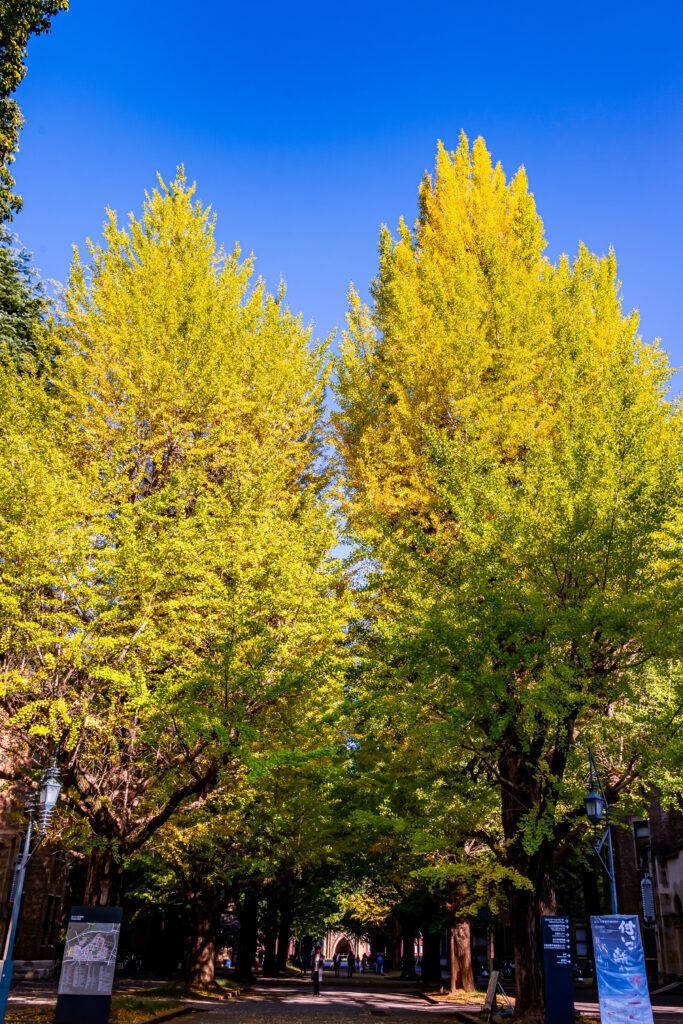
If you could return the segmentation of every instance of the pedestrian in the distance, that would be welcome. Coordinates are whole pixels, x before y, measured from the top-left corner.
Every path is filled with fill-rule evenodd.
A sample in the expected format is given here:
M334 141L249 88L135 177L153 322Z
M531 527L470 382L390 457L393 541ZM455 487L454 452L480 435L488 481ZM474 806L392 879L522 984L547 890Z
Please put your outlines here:
M364 953L361 959L361 971L364 975L367 971L368 963L368 958L366 953Z
M333 959L334 977L340 977L341 958L341 954L337 952L334 954Z
M324 958L320 949L317 949L313 958L312 978L313 984L313 994L319 996L323 977L324 962Z
M378 952L377 957L377 971L378 975L383 975L384 957L384 952Z
M308 956L306 952L301 952L301 975L304 976L307 974L308 968Z
M347 977L352 978L355 966L355 954L351 951L350 951L347 958Z

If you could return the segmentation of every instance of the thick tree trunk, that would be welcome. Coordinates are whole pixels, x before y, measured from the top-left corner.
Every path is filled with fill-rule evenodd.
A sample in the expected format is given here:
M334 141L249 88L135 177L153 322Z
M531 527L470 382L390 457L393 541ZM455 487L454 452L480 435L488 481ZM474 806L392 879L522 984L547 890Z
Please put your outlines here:
M460 912L464 905L465 891L452 880L447 905L449 913L449 955L450 987L449 992L452 996L459 990L474 991L474 982L471 955L470 922L468 917L463 916Z
M449 925L449 957L448 955L450 977L449 994L454 996L460 986L460 977L455 930L455 922L451 921Z
M525 818L544 813L551 816L555 793L549 789L544 774L537 769L539 751L523 752L523 746L515 738L499 761L503 833L507 841L506 865L529 881L531 888L516 887L511 882L506 886L511 920L511 929L515 952L516 994L514 1020L538 1024L544 1024L545 1016L541 916L555 913L555 899L551 876L553 839L542 839L533 854L526 851L523 844ZM558 746L551 758L550 776L562 779L566 762L566 753Z
M263 920L264 944L264 959L261 973L266 976L276 976L278 972L278 964L276 954L276 948L278 932L278 895L274 887L270 886L267 891L265 915Z
M459 982L461 988L468 992L476 991L473 973L471 949L471 936L470 919L466 917L459 917L456 922L454 930L454 936L460 977Z
M554 900L548 900L549 878L547 874L533 891L511 887L508 892L512 935L515 951L516 996L515 1019L523 1019L527 1021L545 1021L545 999L543 979L543 962L541 916L547 913L554 913Z
M191 983L206 986L212 985L215 978L215 962L218 910L218 899L215 887L206 885L203 890L194 894L190 900L193 930L188 955L187 974Z
M414 948L415 944L415 929L414 922L408 918L402 918L403 948L403 966L401 979L411 979L416 977Z
M121 904L122 890L122 868L109 851L100 849L93 849L88 858L86 879L84 895L84 904L88 906L117 906Z
M426 928L423 934L423 942L422 981L430 984L441 984L442 980L440 957L440 946L441 938L440 933L430 931Z
M277 945L277 966L279 974L286 972L289 950L289 944L291 935L292 913L291 908L290 895L288 890L284 890L281 896L279 906L279 919Z
M237 963L234 974L235 980L249 981L254 979L253 969L256 957L258 934L258 895L254 892L246 893L237 909L237 914L240 924L237 953Z
M402 937L400 933L392 938L391 947L391 967L392 971L401 971L401 951Z

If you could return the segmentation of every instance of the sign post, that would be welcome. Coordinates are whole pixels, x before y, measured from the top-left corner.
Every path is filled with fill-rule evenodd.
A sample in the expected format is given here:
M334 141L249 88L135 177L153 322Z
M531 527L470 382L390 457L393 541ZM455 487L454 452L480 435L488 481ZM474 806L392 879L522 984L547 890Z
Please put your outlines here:
M612 1024L654 1024L646 975L644 954L638 919L635 915L608 915L591 917L601 1019Z
M61 970L55 1019L55 1024L108 1024L122 915L121 907L74 907L71 912Z
M542 926L546 1011L547 1024L574 1024L575 1017L570 925L570 917L556 916L542 916Z

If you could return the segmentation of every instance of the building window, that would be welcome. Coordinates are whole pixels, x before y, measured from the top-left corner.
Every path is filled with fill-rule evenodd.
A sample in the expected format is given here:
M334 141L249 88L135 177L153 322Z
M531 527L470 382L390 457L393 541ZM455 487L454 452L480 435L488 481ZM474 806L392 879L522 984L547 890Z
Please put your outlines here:
M638 869L642 871L649 871L650 849L650 835L649 824L646 820L639 822L635 822L633 826L634 832L636 852L636 861Z

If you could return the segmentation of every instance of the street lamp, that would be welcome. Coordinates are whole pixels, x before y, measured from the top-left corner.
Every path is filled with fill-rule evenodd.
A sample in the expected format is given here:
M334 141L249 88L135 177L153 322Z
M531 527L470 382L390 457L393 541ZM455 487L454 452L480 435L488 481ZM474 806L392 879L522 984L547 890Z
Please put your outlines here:
M36 816L36 804L33 798L25 807L28 817L27 829L21 857L16 867L10 896L11 914L6 936L3 960L0 963L0 1024L4 1023L13 970L12 952L16 933L27 863L44 838L61 789L56 765L54 764L44 772L38 792L38 810ZM34 827L38 835L38 842L31 851L31 840Z
M588 819L593 827L593 844L595 852L610 880L610 889L612 914L618 914L610 818L609 807L592 752L589 747L589 765L590 771L588 784L589 790L584 799L584 805ZM602 850L606 844L607 860L603 859ZM600 828L604 822L604 830L600 836Z

